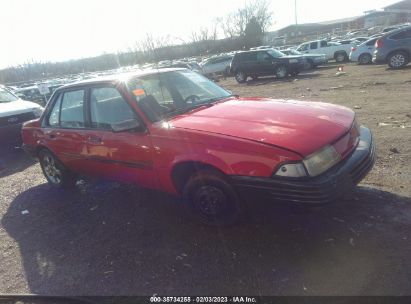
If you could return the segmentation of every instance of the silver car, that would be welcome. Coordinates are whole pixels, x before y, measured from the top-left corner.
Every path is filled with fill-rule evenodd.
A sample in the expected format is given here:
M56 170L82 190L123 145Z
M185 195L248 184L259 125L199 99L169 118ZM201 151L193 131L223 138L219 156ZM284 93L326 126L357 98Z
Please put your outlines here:
M359 63L357 64L368 64L372 63L372 58L375 48L375 44L376 40L380 37L377 37L370 39L362 43L357 46L353 46L350 53L349 57L350 61L357 62Z

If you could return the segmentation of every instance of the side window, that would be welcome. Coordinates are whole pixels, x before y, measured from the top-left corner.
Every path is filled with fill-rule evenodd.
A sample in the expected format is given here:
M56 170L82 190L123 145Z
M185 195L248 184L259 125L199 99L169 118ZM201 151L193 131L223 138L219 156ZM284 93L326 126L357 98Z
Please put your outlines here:
M266 52L258 52L257 55L257 61L265 61L271 58L270 57Z
M326 41L321 41L320 44L321 49L323 47L327 47L328 45Z
M61 105L60 122L60 126L66 128L84 128L84 90L78 90L74 91L68 91L64 93L62 98Z
M308 48L309 44L304 44L302 45L296 50L300 51L304 51L308 50Z
M313 42L311 43L310 44L310 49L317 49L318 47L318 43L317 42Z
M257 52L247 52L249 53L244 53L246 54L245 57L245 61L256 61L257 59Z
M111 125L117 123L122 122L136 118L136 115L128 104L123 98L116 88L112 87L100 87L98 88L92 88L90 95L90 101L91 123L93 128L97 128L111 130Z
M61 98L62 94L59 94L59 95L57 98L56 102L55 102L53 107L48 118L47 125L54 127L59 126L59 118L60 114Z

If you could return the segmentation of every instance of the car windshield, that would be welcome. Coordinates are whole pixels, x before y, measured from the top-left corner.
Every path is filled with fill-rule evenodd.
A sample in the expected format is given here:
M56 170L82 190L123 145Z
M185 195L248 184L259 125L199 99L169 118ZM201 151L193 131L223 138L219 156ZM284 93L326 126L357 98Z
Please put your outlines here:
M277 50L273 49L269 49L268 51L267 49L267 53L269 53L272 57L276 58L285 56L285 54Z
M128 87L132 95L140 107L151 121L155 122L178 115L199 107L208 106L212 106L214 102L231 96L233 95L205 77L189 70L172 71L152 74L135 78L128 82Z
M0 88L0 103L3 103L10 102L18 100L18 98L14 95L8 91L2 88Z

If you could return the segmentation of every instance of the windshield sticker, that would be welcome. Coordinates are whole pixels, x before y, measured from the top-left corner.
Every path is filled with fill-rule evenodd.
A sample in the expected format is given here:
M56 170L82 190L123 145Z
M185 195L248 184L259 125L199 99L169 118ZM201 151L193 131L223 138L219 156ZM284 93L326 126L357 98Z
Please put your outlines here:
M145 94L145 93L144 89L136 89L131 92L136 96L146 95Z

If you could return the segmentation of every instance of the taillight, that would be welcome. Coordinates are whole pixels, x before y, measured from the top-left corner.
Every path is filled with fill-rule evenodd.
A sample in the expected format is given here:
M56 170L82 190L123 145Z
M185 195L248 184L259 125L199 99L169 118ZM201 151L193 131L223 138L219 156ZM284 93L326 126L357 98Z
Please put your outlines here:
M353 52L357 50L357 48L356 47L352 47L351 50Z
M377 39L375 45L376 48L381 48L382 46L382 40L381 39Z

